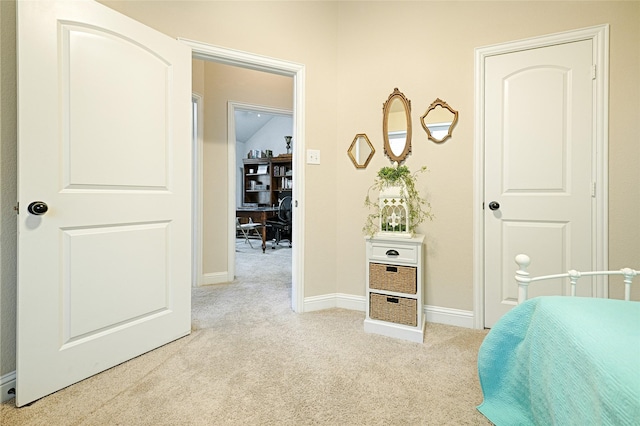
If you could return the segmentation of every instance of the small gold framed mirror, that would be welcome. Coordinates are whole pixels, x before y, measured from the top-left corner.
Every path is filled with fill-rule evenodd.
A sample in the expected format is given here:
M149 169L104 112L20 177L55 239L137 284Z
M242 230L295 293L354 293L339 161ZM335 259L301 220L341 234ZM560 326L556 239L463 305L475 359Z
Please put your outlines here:
M410 110L411 112L410 101L396 87L383 106L383 127L384 149L385 153L392 161L403 162L411 151L411 146L412 128Z
M375 153L375 149L369 140L366 134L357 134L347 152L351 160L356 168L366 168Z
M437 143L441 143L452 136L452 132L458 120L458 111L454 110L445 102L438 98L429 106L425 113L421 118L422 125L426 132L429 139Z

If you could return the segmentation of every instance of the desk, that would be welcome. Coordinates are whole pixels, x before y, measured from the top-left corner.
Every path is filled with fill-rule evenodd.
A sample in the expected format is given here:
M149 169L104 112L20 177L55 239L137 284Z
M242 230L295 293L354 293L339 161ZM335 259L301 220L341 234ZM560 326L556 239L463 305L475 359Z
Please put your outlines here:
M277 207L238 207L236 211L236 216L243 218L251 218L254 223L262 223L262 229L261 233L262 237L262 249L264 254L266 247L266 220L271 217L276 216L278 209Z

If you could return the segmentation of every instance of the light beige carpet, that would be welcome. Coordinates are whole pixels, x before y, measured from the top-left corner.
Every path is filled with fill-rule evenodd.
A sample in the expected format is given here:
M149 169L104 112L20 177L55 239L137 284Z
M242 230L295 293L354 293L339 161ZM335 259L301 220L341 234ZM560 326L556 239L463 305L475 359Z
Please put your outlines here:
M291 250L283 246L263 253L239 242L237 279L232 283L193 290L193 333L188 336L44 398L27 407L16 409L11 399L0 407L0 425L11 425L484 425L489 423L475 408L482 400L476 370L476 353L486 332L428 323L424 345L363 333L364 313L339 309L301 314L290 311Z

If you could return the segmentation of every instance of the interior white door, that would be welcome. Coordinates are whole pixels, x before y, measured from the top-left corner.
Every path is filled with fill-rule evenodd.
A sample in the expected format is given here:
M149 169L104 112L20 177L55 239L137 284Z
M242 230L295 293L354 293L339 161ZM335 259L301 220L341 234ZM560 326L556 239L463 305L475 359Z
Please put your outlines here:
M93 1L18 1L18 105L19 169L17 355L17 403L18 407L190 333L191 230L191 50L178 42ZM33 201L45 202L49 210L39 215L27 211Z
M534 275L558 273L572 268L590 271L592 264L592 221L594 88L592 40L575 42L485 57L484 105L485 119L484 239L485 243L485 326L490 327L505 313L517 303L517 288L514 278L516 267L514 256L525 252L534 260L529 270ZM530 286L530 296L557 294L568 294L568 290L561 280ZM580 294L590 294L594 289L586 282L581 282Z

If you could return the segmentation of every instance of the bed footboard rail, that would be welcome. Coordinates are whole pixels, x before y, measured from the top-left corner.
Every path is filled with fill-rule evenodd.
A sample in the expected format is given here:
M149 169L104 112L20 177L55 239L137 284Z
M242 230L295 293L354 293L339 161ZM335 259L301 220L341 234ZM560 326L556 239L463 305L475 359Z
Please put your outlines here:
M568 278L571 286L571 296L575 296L577 282L580 277L587 276L620 275L624 276L625 294L625 300L629 302L630 298L631 286L632 281L636 276L640 275L640 271L629 268L625 268L613 271L596 271L582 272L575 270L570 270L565 273L541 276L535 277L531 277L527 269L531 262L530 257L524 254L520 254L515 257L515 261L518 266L515 277L518 287L518 304L524 302L528 297L528 287L531 282L561 278Z

